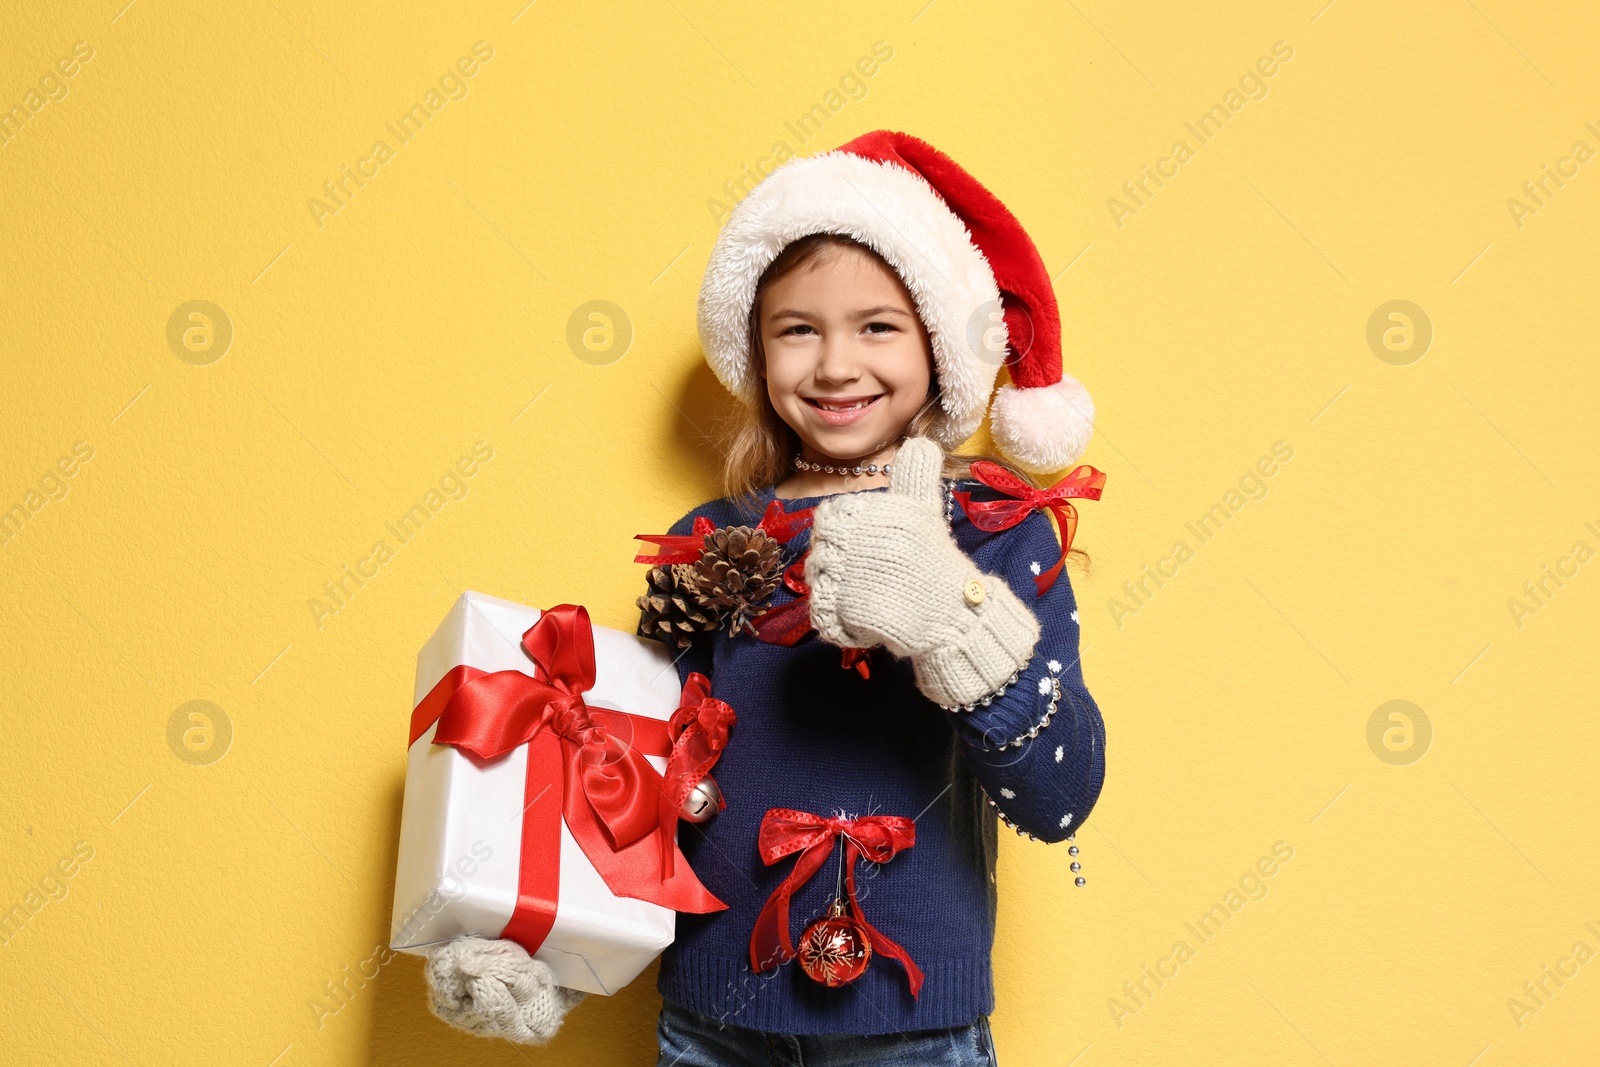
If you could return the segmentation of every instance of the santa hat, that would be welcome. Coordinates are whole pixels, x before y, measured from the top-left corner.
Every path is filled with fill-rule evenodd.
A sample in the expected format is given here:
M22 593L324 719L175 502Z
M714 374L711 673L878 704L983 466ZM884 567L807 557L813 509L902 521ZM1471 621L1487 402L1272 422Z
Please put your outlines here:
M752 361L748 318L759 278L786 246L802 236L819 233L841 234L869 246L895 269L911 295L931 342L940 393L938 418L929 433L947 449L955 449L977 429L988 409L993 439L1003 455L1025 469L1042 474L1067 468L1085 451L1092 429L1094 405L1081 383L1063 372L1059 313L1050 278L1033 241L1005 205L945 154L911 135L881 129L863 135L832 151L788 161L776 169L737 204L715 243L698 298L698 329L705 356L722 384L747 404L759 402L760 376ZM1011 379L989 402L1001 364L1008 366Z

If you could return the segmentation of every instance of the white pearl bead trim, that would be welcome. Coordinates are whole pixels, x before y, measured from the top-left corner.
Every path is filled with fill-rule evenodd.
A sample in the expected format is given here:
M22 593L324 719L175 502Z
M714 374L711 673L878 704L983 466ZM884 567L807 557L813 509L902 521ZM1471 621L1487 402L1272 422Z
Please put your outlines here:
M864 466L858 465L853 467L816 464L797 456L792 460L796 468L800 470L843 474L864 475L881 473L888 474L892 473L892 464L871 464Z
M980 699L964 705L940 705L945 711L953 713L969 712L980 706L986 707L991 705L992 701L1001 697L1010 686L1015 684L1021 674L1027 669L1033 658L1031 651L1028 657L1009 677L998 689Z
M1059 705L1061 691L1059 678L1053 675L1048 678L1052 695L1046 712L1039 722L1022 735L1012 740L991 748L983 748L982 751L1000 751L1010 748L1019 748L1025 743L1037 737L1049 724ZM988 704L990 699L986 698L980 703Z
M995 811L1000 821L1016 831L1018 835L1034 841L1040 840L1037 836L1024 830L1011 821L988 793L980 784L979 788L984 798ZM1069 843L1068 854L1073 858L1069 868L1075 875L1074 884L1079 887L1086 885L1086 879L1081 874L1081 863L1077 858L1081 852L1075 842L1076 833L1067 835L1065 840ZM1072 813L1068 813L1062 820L1063 826L1071 823Z

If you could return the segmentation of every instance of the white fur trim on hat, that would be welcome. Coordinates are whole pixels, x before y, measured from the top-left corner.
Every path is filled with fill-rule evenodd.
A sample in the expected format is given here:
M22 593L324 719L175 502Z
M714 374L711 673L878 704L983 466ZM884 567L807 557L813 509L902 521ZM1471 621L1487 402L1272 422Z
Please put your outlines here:
M955 449L980 426L1002 360L974 352L968 339L969 324L979 307L998 308L999 294L992 271L963 224L922 177L898 165L835 151L791 160L780 166L736 206L714 245L697 301L699 338L710 366L728 391L748 403L756 403L761 378L752 365L749 315L759 277L788 244L805 235L826 232L848 236L870 247L897 271L929 335L940 389L940 413L929 433L946 449ZM986 321L985 347L1003 354L1005 337L995 344L994 323Z
M1095 408L1087 390L1075 377L1063 374L1060 381L1047 386L1021 389L1009 383L1001 386L991 406L991 434L1000 450L1021 466L1033 473L1049 473L1067 468L1086 450L1092 431Z

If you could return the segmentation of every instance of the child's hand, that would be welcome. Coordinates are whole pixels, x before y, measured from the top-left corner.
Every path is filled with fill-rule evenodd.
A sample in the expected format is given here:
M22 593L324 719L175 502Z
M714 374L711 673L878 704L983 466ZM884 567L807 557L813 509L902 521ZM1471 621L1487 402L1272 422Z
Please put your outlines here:
M544 1045L558 1032L567 1012L588 994L556 985L549 965L534 959L515 941L462 937L430 949L426 969L429 1005L435 1015L455 1027L483 1037L501 1037L517 1043Z
M1039 622L1002 578L982 573L952 537L942 517L942 449L928 438L906 440L893 457L891 483L886 493L848 493L829 498L815 507L805 578L810 586L810 619L824 640L845 647L885 646L893 655L912 657L919 688L933 701L947 705L968 704L998 689L1028 659L1040 634Z

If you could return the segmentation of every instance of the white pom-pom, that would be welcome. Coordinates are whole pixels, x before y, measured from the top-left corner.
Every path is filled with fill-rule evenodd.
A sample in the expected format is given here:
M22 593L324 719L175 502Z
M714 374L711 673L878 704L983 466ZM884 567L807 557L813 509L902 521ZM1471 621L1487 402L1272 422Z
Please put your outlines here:
M1085 452L1092 433L1095 410L1093 402L1084 386L1075 378L1064 374L1061 381L1049 386L1023 389L1008 383L999 389L990 407L992 437L1002 454L1032 473L1049 473L1066 469Z

